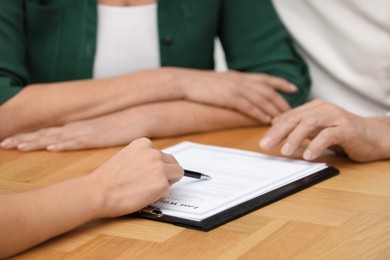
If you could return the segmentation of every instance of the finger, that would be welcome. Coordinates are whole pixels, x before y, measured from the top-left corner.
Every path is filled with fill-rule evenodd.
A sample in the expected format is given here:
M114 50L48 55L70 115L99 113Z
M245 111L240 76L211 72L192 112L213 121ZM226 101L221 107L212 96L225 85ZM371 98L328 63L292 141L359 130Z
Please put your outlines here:
M250 92L241 93L241 94L245 100L249 100L250 104L255 107L265 115L268 115L271 120L275 117L291 109L287 101L277 92L273 89L267 86L261 85L252 85L251 88L254 91ZM271 121L266 121L267 124Z
M16 143L13 137L10 137L5 139L0 143L0 147L4 149L15 149L16 147Z
M319 157L325 150L331 146L340 144L340 142L344 139L342 133L339 128L326 128L319 133L310 143L306 149L302 157L306 160L313 160Z
M261 103L261 109L263 112L271 117L271 120L276 117L282 114L283 112L288 110L289 109L288 104L277 98L274 99L274 100L266 98L265 97Z
M298 148L302 142L310 136L314 131L318 131L319 125L317 120L309 119L304 118L304 119L299 122L291 131L288 135L287 139L281 150L282 155L289 156L293 154Z
M334 113L334 106L330 104L320 100L315 100L306 104L287 112L276 118L272 121L272 126L260 141L259 146L266 150L271 149L277 145L285 138L290 134L295 127L303 121L304 123L309 125L315 123L318 127L312 127L312 133L316 128L321 129L330 126L334 125L334 117L330 116L329 117L329 113Z
M33 134L26 137L26 136L21 139L18 140L19 143L15 146L19 151L23 151L25 152L45 149L46 146L52 141L50 137L46 136L42 136L39 134Z
M164 162L172 164L178 164L177 160L176 159L173 155L162 152L161 151L162 157Z
M167 169L167 177L170 185L172 185L180 180L184 175L184 169L178 164L168 164L166 165Z
M326 103L325 101L317 99L315 99L298 107L294 108L293 112L294 111L298 113L309 111L316 111L316 113L321 113L326 112L327 114L330 110L330 108L325 106L333 106L329 103Z
M300 120L299 114L289 113L291 115L287 117L283 116L282 115L283 118L274 123L259 142L259 145L262 149L269 150L275 147L291 133L295 127L299 124L301 119Z
M46 146L47 145L41 144L43 143L36 141L32 141L34 142L24 142L17 145L16 149L23 152L27 152L40 150L44 150Z
M283 113L287 111L291 110L291 106L290 105L285 98L278 93L275 94L270 101L274 101L273 102L277 107L281 113Z
M257 81L248 79L250 77L257 79L259 76L252 74L230 71L226 77L230 77L232 82L236 82L240 86L245 88L245 92L233 86L228 92L224 92L224 96L227 104L233 104L228 106L263 123L269 123L272 117L279 115L280 113L289 109L289 105L277 91L258 80Z
M20 134L7 138L6 139L2 141L1 146L2 148L7 149L16 149L19 144L23 143L28 142L37 138L37 133L35 132L31 133L26 133Z
M99 148L99 146L95 143L93 144L86 139L88 138L74 138L70 140L63 140L59 142L52 143L46 146L46 150L52 152L72 151L77 150L82 150L94 148Z
M56 141L62 137L59 135L58 128L45 128L47 129L42 129L35 132L19 134L9 138L8 137L4 146L10 149L17 149L20 151L29 151L45 149L46 146L51 143Z
M264 91L261 92L257 90L256 89L254 94L250 93L249 92L247 96L241 98L248 100L248 101L252 107L256 108L256 110L260 111L263 117L268 120L267 123L274 117L282 113L281 112L281 111L275 103L275 102L268 98ZM271 95L273 94L269 94L267 95Z
M283 112L291 109L290 106L283 96L280 95L276 90L265 83L259 81L255 81L246 79L241 84L248 86L245 92L240 91L238 94L243 97L243 99L249 100L253 105L261 110L266 114L272 117L276 116Z
M175 158L175 157L170 154L167 154L163 152L161 152L163 161L166 163L167 163L168 171L168 175L167 175L170 185L174 184L182 178L184 174L184 170L179 164Z
M247 99L248 98L242 97L238 97L236 102L236 110L254 119L255 119L260 122L265 123L270 123L272 119L272 117L264 111L263 110L259 108L260 107Z
M138 138L134 140L129 144L132 145L139 145L149 147L156 149L157 149L154 145L152 141L149 139L145 137L140 137L142 138Z
M273 118L272 123L273 126L275 126L286 120L291 117L295 116L299 114L303 114L306 113L307 110L311 110L309 108L305 108L303 107L307 104L300 106L291 110L285 112L281 115L277 116L278 117Z
M273 76L266 74L249 74L253 80L259 83L266 84L271 87L277 90L288 93L293 93L297 91L298 89L295 85L280 77Z
M170 193L170 189L167 189L163 195L157 200L155 201L157 202L162 199L165 199L169 197Z
M284 117L289 117L292 113L292 115L297 114L310 112L314 110L318 111L315 113L319 113L323 111L320 107L321 107L327 104L324 101L316 99L316 100L311 101L295 108L292 110L291 110L284 114ZM275 118L274 120L275 122L273 123L278 123L276 122L282 118Z
M56 129L52 130L48 130L44 132L39 131L35 137L35 139L30 139L32 140L28 141L22 143L17 146L18 150L22 151L26 151L43 150L54 143L61 141L62 137Z
M325 119L328 118L332 118L327 116L322 116L321 114L325 112L328 113L328 110L323 110L320 108L327 104L321 100L314 100L309 102L284 113L282 116L275 117L272 122L273 125L276 125L280 123L280 121L284 121L301 114L301 118L305 118L310 116L308 115L314 115L315 118L321 118Z
M260 93L261 97L262 97L266 98L268 103L272 104L272 105L277 112L272 113L272 112L267 110L267 114L268 113L274 117L282 113L283 112L290 110L291 108L289 104L283 96L282 96L276 91L268 86L264 85L259 85L259 84L254 86L255 89Z

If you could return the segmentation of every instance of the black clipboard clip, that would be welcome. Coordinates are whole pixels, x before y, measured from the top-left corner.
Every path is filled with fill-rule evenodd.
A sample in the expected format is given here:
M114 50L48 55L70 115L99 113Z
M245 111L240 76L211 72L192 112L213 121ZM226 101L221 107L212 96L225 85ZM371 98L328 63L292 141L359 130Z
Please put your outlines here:
M160 208L151 206L147 206L145 207L139 211L140 213L147 214L151 214L157 217L158 218L160 218L164 216L164 215Z

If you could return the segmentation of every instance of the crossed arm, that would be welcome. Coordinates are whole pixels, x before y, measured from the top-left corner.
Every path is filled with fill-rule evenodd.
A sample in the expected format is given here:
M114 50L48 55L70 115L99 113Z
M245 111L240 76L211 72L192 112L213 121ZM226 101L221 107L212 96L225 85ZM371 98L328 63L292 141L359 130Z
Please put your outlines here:
M297 88L283 79L263 74L252 74L229 71L225 73L174 68L163 68L130 74L114 78L43 85L29 86L18 95L0 107L0 119L3 123L0 130L1 147L7 149L18 149L24 151L43 149L55 151L101 147L124 144L142 136L159 137L262 123L268 123L274 117L291 108L278 91L293 93ZM16 117L12 117L12 113L23 111Z

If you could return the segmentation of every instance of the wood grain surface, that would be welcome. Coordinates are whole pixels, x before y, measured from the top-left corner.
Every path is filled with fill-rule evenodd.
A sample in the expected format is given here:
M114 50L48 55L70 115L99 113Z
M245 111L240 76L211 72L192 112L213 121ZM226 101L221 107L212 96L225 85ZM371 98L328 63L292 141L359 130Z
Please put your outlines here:
M351 162L347 157L336 156L329 152L317 160L325 162L340 169L339 175L267 206L209 232L191 230L168 224L128 216L112 219L103 219L88 223L70 232L55 238L14 257L16 259L209 259L390 259L390 160L364 164ZM0 150L0 194L24 191L44 186L77 176L88 174L117 152L121 147L62 153L37 152L27 153ZM153 140L160 149L185 140L208 144L237 148L266 153L258 147L258 142L266 130L266 127L253 127ZM267 154L279 155L279 150L275 149Z

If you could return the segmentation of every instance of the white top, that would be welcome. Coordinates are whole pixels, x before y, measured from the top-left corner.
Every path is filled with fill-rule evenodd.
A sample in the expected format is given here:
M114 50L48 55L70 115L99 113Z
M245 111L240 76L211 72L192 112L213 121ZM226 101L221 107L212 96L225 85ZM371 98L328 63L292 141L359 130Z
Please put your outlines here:
M390 111L390 0L273 0L276 8L289 31L295 39L299 50L307 61L313 78L312 97L327 100L358 114L368 116L374 116L383 115Z
M150 69L160 67L160 58L158 37L157 14L157 4L129 7L119 7L100 5L98 7L98 24L96 52L93 77L96 78L101 78L119 75L146 69Z

